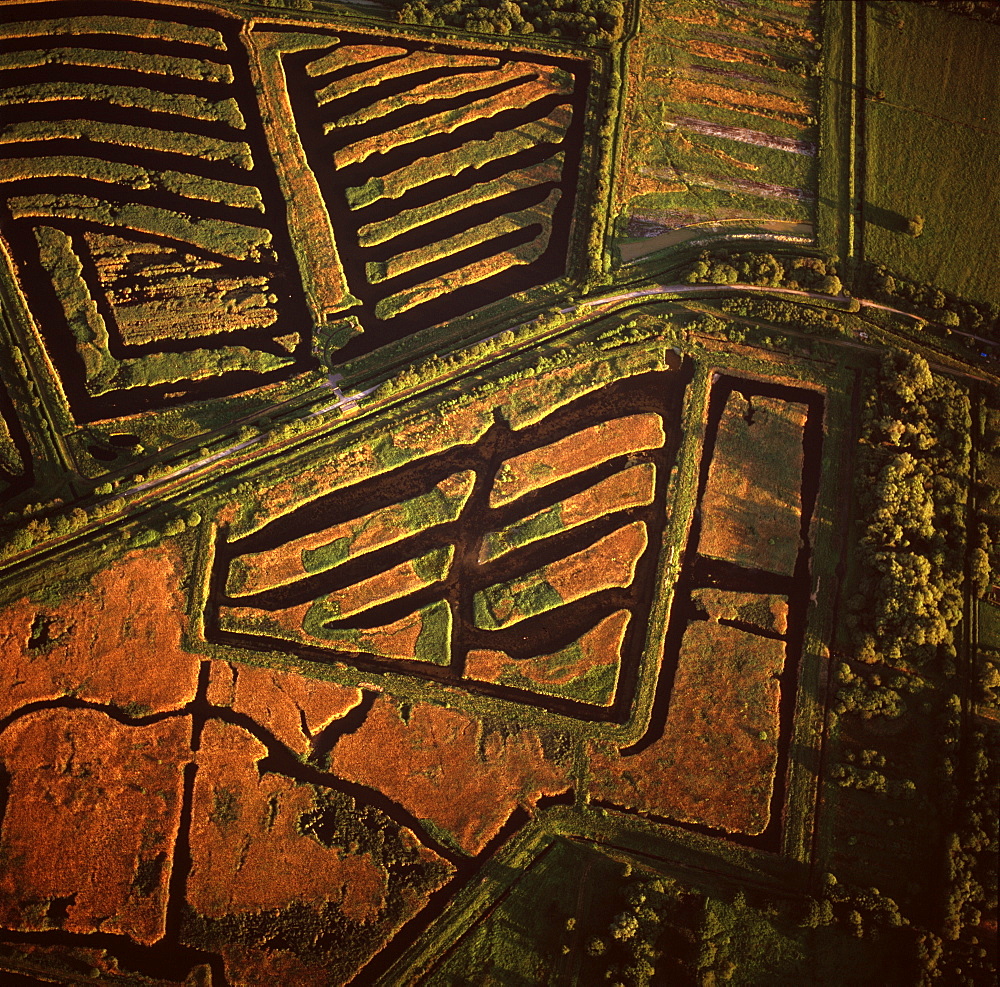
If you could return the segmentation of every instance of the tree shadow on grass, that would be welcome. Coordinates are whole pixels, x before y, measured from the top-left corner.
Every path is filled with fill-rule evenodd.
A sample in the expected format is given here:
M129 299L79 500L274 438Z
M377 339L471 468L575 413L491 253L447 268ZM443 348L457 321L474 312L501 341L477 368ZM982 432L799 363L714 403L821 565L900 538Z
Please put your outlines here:
M873 204L869 201L865 201L863 208L864 223L879 226L893 233L907 233L910 218L899 213Z

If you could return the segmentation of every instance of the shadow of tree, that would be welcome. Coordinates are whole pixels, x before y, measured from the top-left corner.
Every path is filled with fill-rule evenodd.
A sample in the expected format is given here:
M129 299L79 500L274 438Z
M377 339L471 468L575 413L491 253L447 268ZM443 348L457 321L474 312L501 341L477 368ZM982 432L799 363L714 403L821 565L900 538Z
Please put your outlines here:
M863 215L865 223L879 226L891 232L904 233L908 231L909 218L895 211L874 204L866 200L863 206Z

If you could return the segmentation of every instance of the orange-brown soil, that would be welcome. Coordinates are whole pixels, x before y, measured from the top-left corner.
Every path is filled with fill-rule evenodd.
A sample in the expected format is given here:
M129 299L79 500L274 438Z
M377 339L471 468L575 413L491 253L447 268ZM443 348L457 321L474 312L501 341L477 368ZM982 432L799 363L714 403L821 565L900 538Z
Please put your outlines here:
M674 13L669 15L667 19L678 23L697 26L714 26L718 24L719 20L719 14L715 11L707 11L697 14L688 14Z
M691 54L708 59L730 63L764 66L769 66L772 60L766 53L751 49L745 49L692 39L687 41L686 45Z
M231 707L235 712L248 715L272 734L275 738L298 754L303 755L309 751L313 736L332 722L344 716L361 701L360 689L308 678L297 672L216 661L212 664L207 700L215 705Z
M616 419L593 426L550 444L509 459L502 464L490 493L490 506L495 507L510 502L526 493L592 467L617 456L633 452L661 447L665 440L662 419L656 414L639 414Z
M413 51L400 58L357 72L319 89L316 95L318 105L322 106L329 102L368 87L376 86L388 80L414 74L431 68L470 66L497 66L498 59L473 55L440 54L429 51Z
M179 587L182 560L174 542L156 548L131 552L109 568L94 576L89 591L70 596L57 606L35 605L26 598L0 611L0 717L27 703L69 695L97 702L115 704L137 714L173 710L194 698L200 660L182 649L185 601Z
M434 580L426 577L420 570L420 563L430 556L425 556L420 559L406 561L390 569L327 594L323 599L323 606L332 618L349 617L383 603L411 594ZM450 545L447 550L449 557L454 550Z
M762 631L783 634L787 633L788 602L784 596L727 591L711 588L702 588L692 591L692 602L707 613L710 621L729 620L750 624Z
M648 543L645 523L634 522L611 533L587 549L545 567L545 579L566 603L607 587L625 587L630 585L635 575L635 568Z
M555 143L561 142L572 119L572 106L568 103L555 107L545 118L497 133L493 138L468 141L456 148L416 160L413 164L401 167L379 178L377 192L379 197L396 198L413 189L439 178L456 175L468 168L479 168L491 161L498 160L535 146L543 141Z
M478 92L502 83L525 78L534 73L536 79L551 79L552 71L550 67L524 62L512 61L492 71L448 75L419 85L408 91L386 97L339 118L335 123L335 127L358 125L403 108L442 98L455 98L466 95L473 101ZM567 91L566 87L562 87L557 91ZM394 135L386 134L390 139Z
M267 611L244 607L220 607L220 621L224 628L240 632L260 633L327 648L332 651L361 652L389 658L420 659L418 643L427 626L428 612L434 605L426 607L389 624L370 628L332 630L322 636L315 636L303 628L303 622L313 603L307 603L283 610ZM447 662L445 642L438 656L427 659L440 662Z
M499 531L486 533L478 559L482 564L512 549L542 536L529 537L521 532L547 514L553 517L552 527L545 534L553 533L580 525L612 512L652 503L655 479L655 468L652 464L643 463L615 474L576 495L571 496L554 507L528 516L522 520Z
M613 475L582 492L562 502L560 518L565 527L570 527L585 523L604 514L628 507L650 504L653 497L656 470L652 464L642 463Z
M221 947L228 982L234 987L276 987L280 985L299 987L329 987L331 982L326 962L322 959L307 959L290 950L274 948L269 946L255 947L233 942Z
M307 74L313 77L320 76L346 67L363 64L378 59L395 55L406 55L407 49L399 47L372 45L347 45L339 48L329 54L307 64L306 69Z
M609 705L613 702L617 680L617 669L620 665L622 644L630 617L629 611L618 611L604 619L572 645L553 654L518 660L501 651L483 650L469 652L465 665L465 676L479 681L531 688L545 695L566 695L599 705ZM587 695L576 696L571 688L573 684L595 670L613 666L616 671L603 695L593 698Z
M628 587L634 579L636 565L647 545L646 525L642 522L634 522L611 533L587 548L520 577L488 587L475 595L474 602L477 626L486 629L497 629L607 588Z
M534 730L509 727L503 732L484 733L483 723L456 710L419 703L412 706L405 721L392 699L379 697L361 728L339 740L331 755L331 769L340 777L373 787L403 805L418 818L427 819L450 834L465 852L479 853L518 806L533 806L541 796L558 794L570 788L570 765L546 760L539 735Z
M315 807L314 789L279 775L257 773L257 762L267 755L267 749L240 727L212 720L204 727L194 791L191 827L192 868L187 883L187 901L198 913L211 918L283 908L297 902L317 906L332 902L350 922L375 921L385 906L387 875L367 853L348 854L335 847L329 848L298 830L300 818Z
M779 686L776 678L784 663L784 643L707 621L691 622L684 636L663 736L638 755L623 758L609 743L593 743L591 766L591 793L594 798L653 814L732 832L759 835L769 822L769 807L777 759Z
M38 931L57 927L73 933L103 932L125 934L141 944L152 944L164 934L166 901L182 798L182 771L189 756L190 722L185 716L138 727L123 726L97 710L43 710L16 720L0 737L0 758L10 776L9 797L0 837L0 923L11 930ZM69 900L64 919L57 925L47 915L56 898Z
M716 84L696 82L677 77L670 85L670 99L684 103L703 103L746 112L760 116L783 120L803 127L808 126L810 107L803 102L772 94L738 90Z
M721 419L707 483L701 504L702 526L698 550L701 554L783 574L792 574L799 547L803 453L803 430L807 416L806 405L753 395L749 401L735 390L729 397Z

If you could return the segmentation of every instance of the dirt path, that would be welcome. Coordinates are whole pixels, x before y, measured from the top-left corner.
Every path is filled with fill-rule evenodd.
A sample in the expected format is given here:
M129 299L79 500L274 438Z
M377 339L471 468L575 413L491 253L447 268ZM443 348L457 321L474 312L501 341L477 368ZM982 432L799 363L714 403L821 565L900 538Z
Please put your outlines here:
M771 220L759 221L738 218L732 219L710 220L677 228L658 235L633 242L620 244L619 248L622 260L628 263L650 254L691 240L702 234L723 232L724 224L731 223L738 223L765 231L758 234L749 234L764 240L773 239L777 236L793 236L813 240L816 233L812 224L794 221Z

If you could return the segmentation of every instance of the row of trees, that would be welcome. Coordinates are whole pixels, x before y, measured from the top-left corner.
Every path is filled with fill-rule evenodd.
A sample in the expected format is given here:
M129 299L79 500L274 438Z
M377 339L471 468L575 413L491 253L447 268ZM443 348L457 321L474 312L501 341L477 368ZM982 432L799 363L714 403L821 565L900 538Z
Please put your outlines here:
M942 7L954 13L994 23L1000 23L1000 7L995 0L915 0L929 6Z
M765 287L778 287L837 295L842 292L843 287L837 272L837 259L798 255L778 258L769 253L731 252L723 247L712 251L703 251L692 265L684 280L692 284L750 284Z
M876 384L864 413L856 487L864 529L860 545L861 578L858 592L849 603L857 656L864 661L896 661L903 655L919 664L937 655L940 647L951 660L955 655L952 630L961 618L966 545L966 504L970 472L970 404L967 392L954 381L932 375L922 356L895 352L884 356Z
M619 0L501 0L497 3L484 5L475 0L405 0L397 6L397 18L400 22L435 27L453 27L480 33L503 35L520 35L541 34L586 44L607 43L619 37L623 29L624 7Z
M1000 305L993 303L977 303L963 300L953 294L944 291L935 285L916 282L889 271L882 265L869 265L861 273L861 283L864 294L887 305L905 310L931 322L936 322L990 339L1000 340Z

